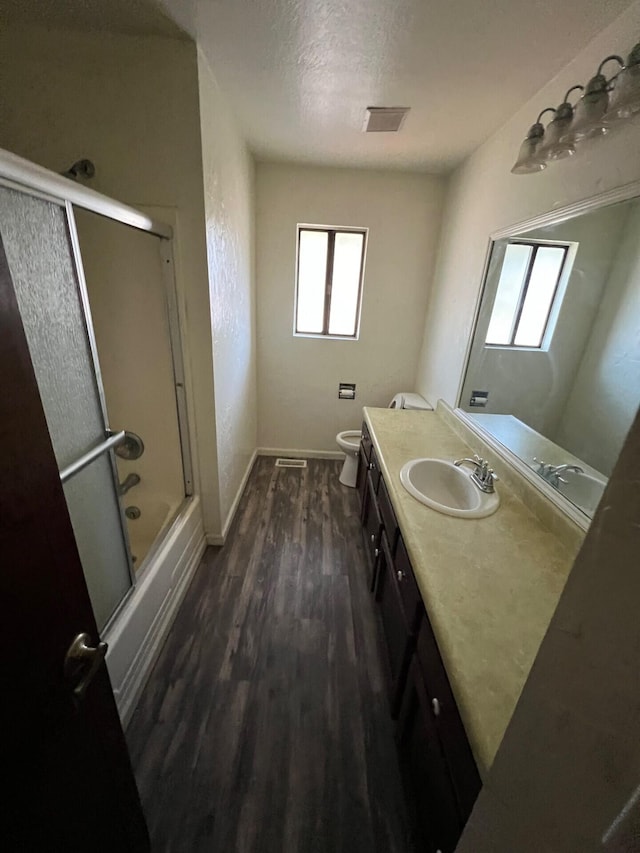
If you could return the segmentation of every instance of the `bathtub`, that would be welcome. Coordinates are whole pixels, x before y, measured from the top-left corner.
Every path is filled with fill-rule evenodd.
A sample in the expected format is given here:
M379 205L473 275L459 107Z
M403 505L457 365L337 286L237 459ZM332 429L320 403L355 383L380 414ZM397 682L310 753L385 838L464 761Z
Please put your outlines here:
M126 726L149 673L168 631L177 608L205 549L205 538L199 497L186 498L178 504L163 500L147 501L142 494L134 500L132 494L126 504L139 506L142 513L140 518L128 522L133 553L138 556L135 583L116 615L101 637L108 645L106 660L117 706L122 722Z
M140 516L136 518L127 518L127 526L135 570L138 575L146 564L147 558L155 541L162 537L166 528L174 518L182 502L161 497L138 495L131 495L131 501L127 502L127 506L136 506L140 511Z

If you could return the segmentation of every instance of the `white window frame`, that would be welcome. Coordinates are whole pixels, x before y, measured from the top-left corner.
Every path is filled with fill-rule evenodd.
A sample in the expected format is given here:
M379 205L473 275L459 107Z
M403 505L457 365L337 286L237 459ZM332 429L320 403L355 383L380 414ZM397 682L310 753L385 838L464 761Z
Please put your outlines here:
M296 253L294 291L293 336L297 337L330 340L357 341L359 339L361 314L363 297L364 281L369 229L365 227L323 225L303 223L298 223L296 227ZM330 308L333 262L333 249L336 233L357 233L363 235L363 239L358 296L358 301L356 310L354 335L339 335L329 333L328 328ZM302 231L316 231L328 233L327 260L325 275L325 303L323 321L323 331L317 333L297 331L298 277L299 273L300 235Z
M549 350L568 283L570 278L579 244L575 242L515 238L508 241L510 245L516 244L531 246L533 250L528 265L524 284L518 302L512 325L511 338L511 343L503 344L484 342L484 348L522 352L545 352ZM522 310L527 293L528 285L533 268L538 247L546 247L563 248L565 252L557 279L553 297L550 304L543 332L539 346L519 345L514 343ZM493 310L493 305L487 319L490 325Z

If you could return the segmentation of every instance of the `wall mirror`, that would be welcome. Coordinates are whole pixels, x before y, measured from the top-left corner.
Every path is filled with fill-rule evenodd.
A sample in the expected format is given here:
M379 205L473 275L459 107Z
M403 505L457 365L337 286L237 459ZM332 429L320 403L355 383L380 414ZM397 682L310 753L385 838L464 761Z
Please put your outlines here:
M631 198L631 188L626 199L613 201L610 195L543 217L517 229L506 229L491 241L483 288L459 402L463 417L513 454L527 467L523 471L550 496L563 495L579 512L564 506L577 521L589 523L640 403L640 198Z

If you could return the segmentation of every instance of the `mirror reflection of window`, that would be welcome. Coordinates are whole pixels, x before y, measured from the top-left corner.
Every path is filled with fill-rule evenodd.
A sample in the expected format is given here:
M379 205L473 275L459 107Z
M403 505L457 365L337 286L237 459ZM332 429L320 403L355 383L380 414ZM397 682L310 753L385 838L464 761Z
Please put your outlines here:
M546 481L546 493L560 494L577 508L576 514L564 507L580 525L594 514L640 400L640 199L608 204L594 204L570 216L566 210L556 212L557 219L542 226L533 221L530 230L522 224L494 242L485 276L485 285L459 403L473 422L519 458L536 482Z
M500 346L538 348L542 346L552 312L554 300L559 293L559 284L569 249L568 245L551 246L535 242L517 242L507 246L485 343L489 345Z

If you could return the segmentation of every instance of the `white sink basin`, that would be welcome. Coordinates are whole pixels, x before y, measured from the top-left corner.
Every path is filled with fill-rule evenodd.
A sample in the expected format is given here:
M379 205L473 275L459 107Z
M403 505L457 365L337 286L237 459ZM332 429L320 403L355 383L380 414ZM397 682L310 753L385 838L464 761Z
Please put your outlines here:
M586 473L580 473L572 471L566 471L561 475L568 482L559 484L558 490L566 497L589 515L593 515L605 489L606 482Z
M400 472L401 483L410 494L422 503L446 515L465 518L482 518L490 515L496 511L499 505L499 498L496 492L489 494L484 493L470 480L470 471L456 466L451 462L432 458L420 458L411 460L404 465Z

